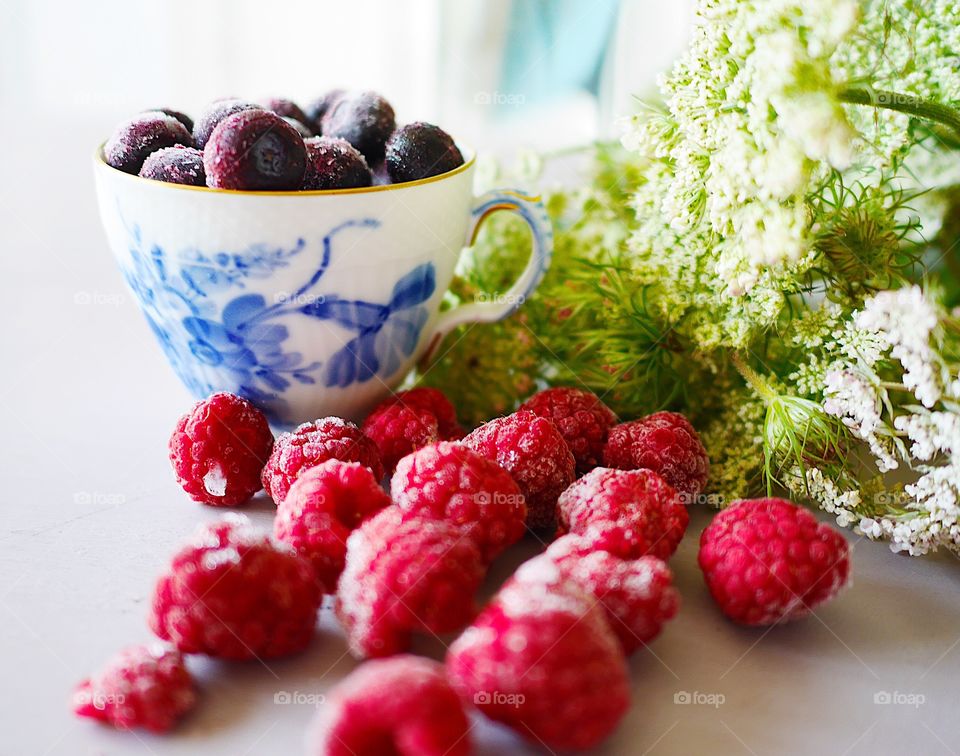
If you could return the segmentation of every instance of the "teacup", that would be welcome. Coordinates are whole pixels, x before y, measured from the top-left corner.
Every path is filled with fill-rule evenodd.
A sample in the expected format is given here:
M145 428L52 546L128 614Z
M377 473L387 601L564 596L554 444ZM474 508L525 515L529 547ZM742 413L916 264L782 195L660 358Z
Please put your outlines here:
M172 367L189 390L199 398L219 390L240 394L261 407L276 426L288 426L331 414L358 420L401 383L414 364L430 352L449 329L467 322L493 322L510 315L537 286L550 263L553 239L550 221L540 200L509 189L472 197L475 155L465 150L465 164L445 174L409 183L355 189L295 192L241 192L185 186L144 179L114 169L104 162L101 148L94 159L100 215L117 262ZM493 301L474 302L443 311L439 308L464 245L470 245L482 220L498 209L516 213L530 225L533 249L528 265L507 293Z

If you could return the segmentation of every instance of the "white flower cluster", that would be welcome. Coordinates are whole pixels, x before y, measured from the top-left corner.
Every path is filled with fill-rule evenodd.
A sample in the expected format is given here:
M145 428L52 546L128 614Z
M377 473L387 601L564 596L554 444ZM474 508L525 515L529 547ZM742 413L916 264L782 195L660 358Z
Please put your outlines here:
M854 434L868 443L881 472L893 471L902 460L920 475L916 480L904 486L901 498L891 493L878 493L881 514L862 518L859 529L871 538L889 537L893 550L921 555L942 545L960 552L960 414L958 410L960 384L945 366L937 345L938 312L917 286L875 294L852 319L861 333L860 342L874 345L869 360L850 361L845 367L826 373L824 411L841 418ZM828 512L843 505L821 486L822 497L815 497ZM903 374L899 382L883 381L878 374L884 367ZM848 341L843 352L863 358L861 352L851 349ZM910 398L904 402L895 392L905 393ZM901 439L910 441L909 449Z
M714 271L728 283L732 295L742 295L756 283L762 269L800 260L807 250L810 219L804 198L812 175L822 162L842 170L852 162L855 134L835 93L829 60L835 49L856 26L858 14L857 0L703 0L698 3L693 43L661 86L670 113L666 119L646 119L625 137L624 144L670 164L672 170L653 186L661 214L678 235L707 230L732 241L721 248Z
M940 389L937 379L939 372L935 359L935 353L930 343L931 334L938 321L936 312L926 299L921 289L915 286L892 291L881 292L866 302L864 309L855 317L855 324L862 330L878 334L893 347L891 353L904 367L903 382L927 408L933 407L940 397Z

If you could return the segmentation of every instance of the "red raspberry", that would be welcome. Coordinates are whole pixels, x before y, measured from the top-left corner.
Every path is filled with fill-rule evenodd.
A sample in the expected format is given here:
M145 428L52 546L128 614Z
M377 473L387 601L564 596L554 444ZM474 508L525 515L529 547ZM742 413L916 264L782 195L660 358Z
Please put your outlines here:
M179 483L193 500L214 506L235 506L246 501L261 488L261 472L273 448L274 439L265 416L247 400L235 395L223 392L214 394L194 405L192 409L180 418L169 440L169 457Z
M287 495L278 507L274 525L274 535L280 541L288 544L301 556L310 560L327 593L334 593L339 576L343 570L346 551L346 542L349 534L365 520L392 502L368 468L358 463L332 459L307 470L295 481Z
M597 466L600 462L609 429L617 423L617 416L596 395L589 391L570 387L556 387L539 392L525 402L520 408L531 411L539 416L552 420L568 445L576 461L578 473L583 474Z
M840 533L827 524L819 522L809 511L779 497L736 501L719 513L701 535L698 561L712 596L726 615L735 622L746 625L768 625L804 617L814 608L835 596L847 582L850 570L849 545Z
M566 535L551 544L546 552L521 566L518 575L530 569L541 569L536 563L546 560L556 565L562 577L573 581L602 605L612 629L618 637L625 653L630 654L656 637L665 623L676 615L679 607L679 592L673 587L671 571L663 560L650 555L633 560L625 560L601 550L596 550L590 540L573 535Z
M703 490L709 475L709 457L695 429L683 415L671 412L659 412L641 419L617 425L610 430L603 454L603 462L606 467L627 470L645 468L657 472L672 486L680 492L688 503Z
M390 475L401 458L417 449L440 440L438 421L435 415L428 410L419 409L401 402L392 401L376 408L365 420L362 427L363 431L376 445L385 468Z
M449 681L465 701L471 702L491 719L502 722L525 737L557 750L594 748L612 732L629 707L630 694L624 655L598 604L571 583L550 584L538 581L510 580L471 626L449 648L446 662Z
M483 578L485 570L478 547L461 528L442 520L405 519L397 507L389 507L362 525L348 538L346 564L338 586L337 613L344 627L351 652L360 657L386 656L407 650L412 631L443 633L459 630L476 615L474 594Z
M470 725L459 698L446 679L443 666L435 661L411 655L401 655L365 662L333 688L316 717L314 744L310 751L318 756L356 756L390 754L398 756L469 756L472 750L469 735Z
M427 387L418 387L413 389L399 392L383 402L380 407L393 403L400 403L415 410L429 412L437 418L440 436L440 440L456 440L463 437L464 431L458 421L455 408L447 397L438 389Z
M312 422L302 424L292 432L281 434L277 439L272 453L263 470L262 482L264 487L277 504L284 499L293 483L302 471L330 459L361 463L370 469L377 480L382 479L384 472L376 446L355 424L336 417L328 417Z
M444 520L466 530L479 547L485 560L489 561L522 537L527 510L523 495L511 475L500 466L458 443L441 442L420 449L400 460L391 482L391 492L393 500L406 517Z
M626 559L631 559L650 554L665 560L672 555L684 534L689 520L689 514L681 502L679 494L656 473L646 469L626 471L596 468L569 487L559 498L558 507L561 534L567 532L586 536L592 540L596 548Z
M71 704L76 715L95 719L121 729L143 728L158 733L169 731L182 716L195 706L196 696L193 681L180 653L156 643L129 647L114 656L98 674L81 682L74 691Z
M474 430L464 438L463 443L486 458L496 462L513 476L525 498L528 508L527 523L530 528L551 528L555 526L557 498L576 478L574 457L554 423L527 410L521 410L508 416L492 420Z
M201 653L229 659L268 658L281 656L302 650L312 638L318 609L322 598L322 587L308 561L274 545L267 534L255 529L248 518L231 513L219 521L199 528L192 540L175 554L166 573L162 575L155 586L149 621L151 629L161 638L169 641L184 653Z

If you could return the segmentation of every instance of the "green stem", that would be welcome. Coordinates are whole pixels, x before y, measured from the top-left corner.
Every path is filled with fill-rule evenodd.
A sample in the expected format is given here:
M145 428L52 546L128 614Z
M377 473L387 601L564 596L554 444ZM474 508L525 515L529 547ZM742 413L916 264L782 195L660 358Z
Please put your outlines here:
M731 360L739 373L762 399L768 405L772 399L776 398L776 394L767 381L747 364L739 353L734 352L731 356Z
M868 85L856 85L843 88L839 93L840 100L850 103L878 107L904 113L935 122L951 128L960 136L960 111L952 107L938 103L925 101L912 95L876 89Z

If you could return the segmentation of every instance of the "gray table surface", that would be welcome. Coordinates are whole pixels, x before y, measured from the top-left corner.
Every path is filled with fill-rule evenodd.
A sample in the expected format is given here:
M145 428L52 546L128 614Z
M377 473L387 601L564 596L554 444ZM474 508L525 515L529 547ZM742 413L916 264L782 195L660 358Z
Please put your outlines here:
M144 618L153 580L180 539L217 512L191 503L172 481L164 447L173 422L191 400L169 370L112 263L96 218L87 152L63 161L56 153L19 149L6 152L5 180L0 187L0 299L4 324L0 330L0 453L4 482L0 543L0 754L300 754L313 706L274 703L277 692L321 693L354 668L328 606L322 613L315 642L306 654L277 663L224 664L190 659L202 687L202 703L174 734L164 737L118 732L70 716L66 703L72 686L124 645L150 639ZM684 602L679 616L653 644L630 660L634 705L603 754L898 754L956 754L960 749L957 707L960 696L960 565L951 555L917 560L890 553L884 545L860 542L855 547L853 587L811 619L766 631L733 627L714 608L695 565L696 539L711 514L699 509L672 564ZM534 753L507 731L478 720L474 735L479 753ZM490 579L489 591L537 546L523 542L501 560ZM255 520L268 525L272 506L262 497L247 509ZM72 135L78 143L94 144L93 130ZM437 644L418 649L439 657L444 649Z

